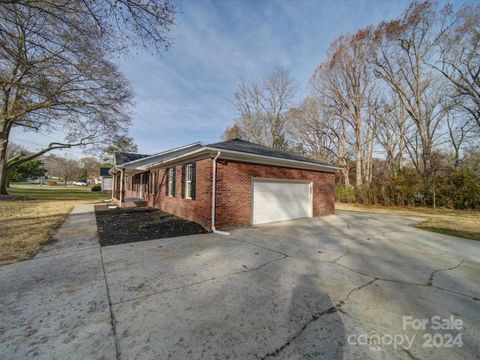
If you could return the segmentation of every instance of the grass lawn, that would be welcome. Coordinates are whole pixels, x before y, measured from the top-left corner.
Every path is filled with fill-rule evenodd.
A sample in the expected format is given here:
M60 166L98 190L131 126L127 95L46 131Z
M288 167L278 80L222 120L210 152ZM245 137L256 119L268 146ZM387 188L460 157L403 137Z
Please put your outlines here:
M60 185L53 186L45 185L17 184L13 184L8 190L8 194L20 197L27 197L32 199L51 200L81 200L92 201L108 199L112 196L108 194L103 194L100 192L92 192L90 186L81 186L67 185L67 187Z
M12 184L8 194L19 197L13 200L0 200L0 264L6 264L30 258L38 252L43 244L49 241L56 230L62 224L73 207L80 202L95 202L110 198L110 195L105 195L90 191L90 187L57 186L39 185L28 185Z
M480 240L480 212L476 211L469 211L442 209L438 209L410 207L395 207L369 206L354 204L336 203L336 210L342 210L368 212L404 216L413 216L423 218L426 220L418 224L417 227L423 229L449 235L461 237L476 240Z

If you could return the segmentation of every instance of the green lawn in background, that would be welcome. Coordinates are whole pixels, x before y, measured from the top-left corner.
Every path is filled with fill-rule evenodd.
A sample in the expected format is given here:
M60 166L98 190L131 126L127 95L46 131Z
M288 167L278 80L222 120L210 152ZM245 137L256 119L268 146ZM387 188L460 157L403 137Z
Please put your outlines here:
M9 194L16 196L13 199L9 198L0 200L0 265L12 263L30 258L36 254L44 244L51 240L56 231L64 222L71 210L79 203L101 202L106 199L110 199L111 195L98 192L92 192L89 186L84 187L69 185L65 187L61 185L57 186L14 183L8 190Z
M68 185L65 187L62 185L48 185L26 184L15 183L10 185L8 192L11 195L22 197L27 197L32 199L55 200L72 200L99 201L111 198L111 194L103 194L100 192L92 192L90 186L80 186Z

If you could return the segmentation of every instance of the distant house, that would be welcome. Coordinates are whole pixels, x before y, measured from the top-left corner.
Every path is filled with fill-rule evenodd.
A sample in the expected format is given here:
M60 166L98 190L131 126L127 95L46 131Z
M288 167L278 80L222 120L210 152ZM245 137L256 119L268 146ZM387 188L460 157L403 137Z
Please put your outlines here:
M239 139L235 139L207 145L196 143L173 149L152 155L146 155L127 153L117 153L115 157L115 166L109 171L114 177L113 193L112 197L122 206L138 203L158 208L196 222L209 229L236 227L298 218L334 214L334 185L335 173L340 167L326 162L291 153L280 151Z
M102 193L111 193L112 191L113 177L109 172L109 168L107 167L101 167L100 170L100 183L102 191Z
M44 184L45 182L45 176L41 176L37 178L29 178L25 181L28 183L35 184Z

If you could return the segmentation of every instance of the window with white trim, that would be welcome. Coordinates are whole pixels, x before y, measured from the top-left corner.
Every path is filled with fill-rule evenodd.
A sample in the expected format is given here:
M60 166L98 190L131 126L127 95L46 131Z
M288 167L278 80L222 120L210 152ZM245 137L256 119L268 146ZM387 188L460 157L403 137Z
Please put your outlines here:
M174 174L175 169L174 168L170 168L169 170L168 183L168 195L170 196L174 196L175 177L175 172Z
M185 192L185 196L187 199L191 199L192 197L192 188L193 170L193 166L192 164L188 164L186 167Z

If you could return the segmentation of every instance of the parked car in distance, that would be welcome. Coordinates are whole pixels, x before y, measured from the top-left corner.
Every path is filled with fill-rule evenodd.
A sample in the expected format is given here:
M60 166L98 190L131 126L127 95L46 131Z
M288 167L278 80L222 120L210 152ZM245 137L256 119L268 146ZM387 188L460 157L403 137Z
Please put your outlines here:
M75 182L74 180L73 185L80 186L86 186L88 185L87 181L83 180L78 180L76 181Z

